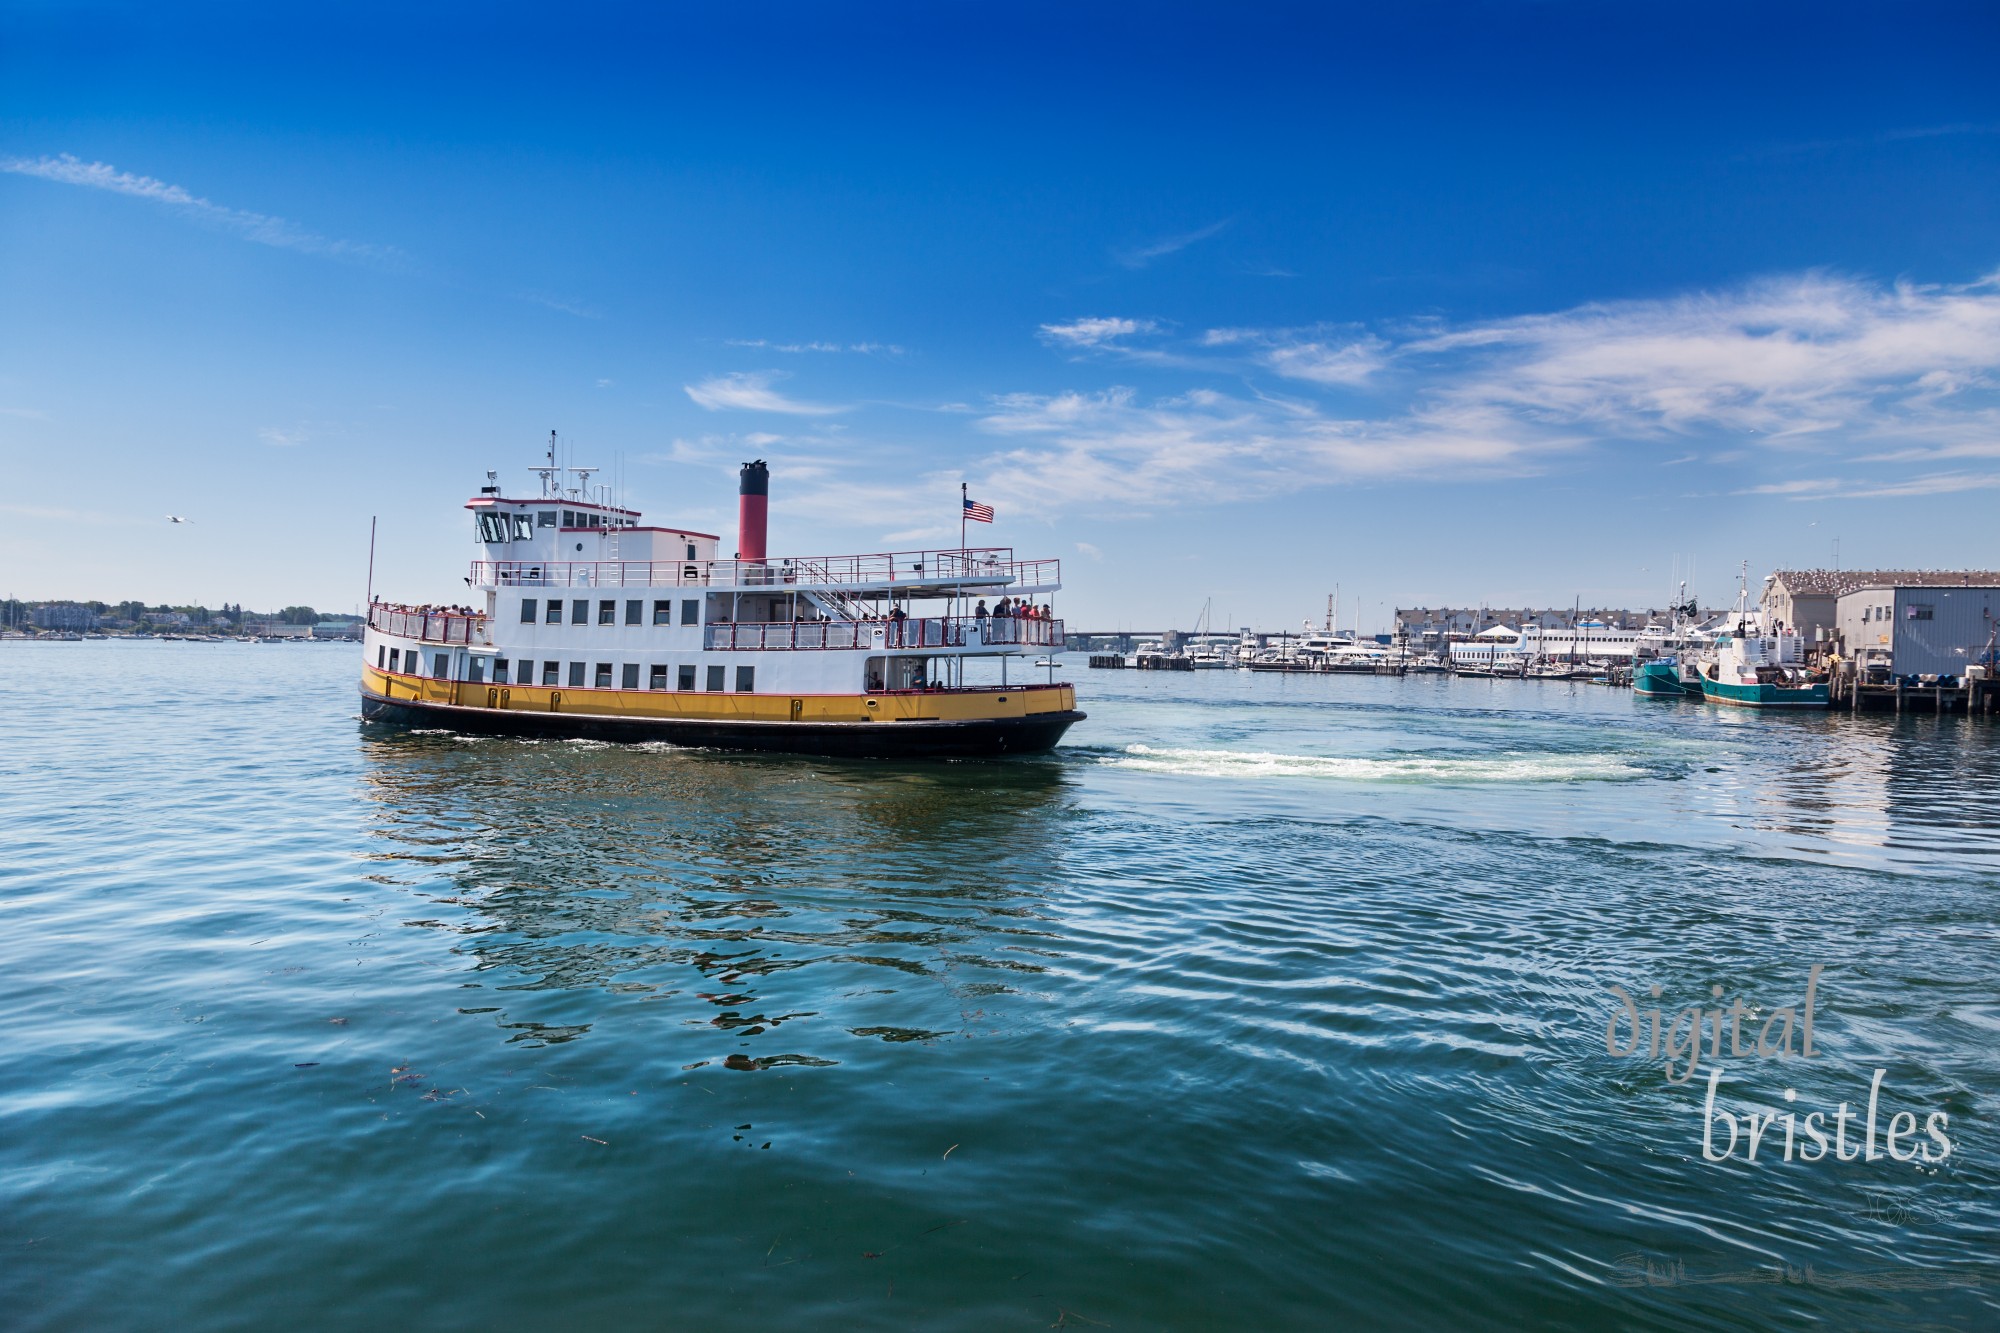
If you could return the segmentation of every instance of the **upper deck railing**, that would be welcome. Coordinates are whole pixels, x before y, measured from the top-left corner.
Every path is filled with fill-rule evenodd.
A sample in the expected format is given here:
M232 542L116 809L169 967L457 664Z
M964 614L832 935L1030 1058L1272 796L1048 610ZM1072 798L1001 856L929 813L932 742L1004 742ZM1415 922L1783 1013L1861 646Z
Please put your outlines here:
M717 651L903 649L995 646L1060 647L1064 642L1063 621L1054 619L959 616L886 620L710 623L705 630L704 648Z
M556 562L525 560L472 562L471 581L476 586L569 587L833 587L932 585L943 583L1048 588L1060 586L1060 560L1016 560L1010 547L899 552L825 557L803 557L763 561L711 560Z
M486 615L447 608L414 607L379 602L371 604L368 614L368 627L385 633L427 642L490 645L491 639Z

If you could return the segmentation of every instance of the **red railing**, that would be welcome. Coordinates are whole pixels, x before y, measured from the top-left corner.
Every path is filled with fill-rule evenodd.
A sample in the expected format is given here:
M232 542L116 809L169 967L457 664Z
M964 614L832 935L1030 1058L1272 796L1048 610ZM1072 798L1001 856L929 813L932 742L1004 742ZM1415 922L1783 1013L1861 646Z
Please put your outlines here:
M477 561L471 565L471 580L475 586L565 587L853 587L867 585L896 586L939 583L983 583L1024 588L1052 588L1060 584L1060 561L1055 559L1016 561L1010 547L960 551L956 549L826 557L789 558L765 561L716 560L602 561L595 562Z
M368 626L383 633L434 643L491 644L486 616L438 608L412 607L378 602L369 606Z
M992 646L1060 647L1064 641L1062 620L961 616L891 620L710 623L705 630L705 648L718 651L904 649Z

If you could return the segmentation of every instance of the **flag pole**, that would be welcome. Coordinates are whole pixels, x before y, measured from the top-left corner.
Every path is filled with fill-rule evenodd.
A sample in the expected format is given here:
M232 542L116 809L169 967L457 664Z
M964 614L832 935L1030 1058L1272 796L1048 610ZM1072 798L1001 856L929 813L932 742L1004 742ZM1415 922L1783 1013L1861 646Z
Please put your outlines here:
M964 615L963 600L964 591L962 579L966 569L967 554L966 515L969 498L968 482L961 481L961 505L960 509L961 525L960 604L960 616Z

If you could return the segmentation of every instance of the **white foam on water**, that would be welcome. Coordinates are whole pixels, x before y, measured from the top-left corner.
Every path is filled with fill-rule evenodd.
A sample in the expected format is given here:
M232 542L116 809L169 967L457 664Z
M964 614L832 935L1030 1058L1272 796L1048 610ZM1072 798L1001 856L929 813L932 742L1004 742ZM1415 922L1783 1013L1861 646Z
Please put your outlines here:
M1404 756L1381 757L1317 756L1251 751L1154 747L1135 743L1107 762L1113 766L1196 777L1309 777L1361 782L1446 783L1544 783L1635 780L1648 776L1646 771L1615 755L1508 754L1487 758Z

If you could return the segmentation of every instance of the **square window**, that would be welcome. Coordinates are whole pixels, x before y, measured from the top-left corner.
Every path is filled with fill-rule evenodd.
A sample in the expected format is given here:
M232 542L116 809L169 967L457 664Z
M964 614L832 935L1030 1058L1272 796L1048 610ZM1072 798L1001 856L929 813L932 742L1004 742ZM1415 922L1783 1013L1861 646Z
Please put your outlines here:
M683 665L678 668L677 675L677 689L684 691L693 691L696 687L696 668L692 665Z
M554 687L560 684L559 674L560 663L555 661L548 661L543 664L541 685L545 687Z
M754 666L740 666L736 667L736 692L754 692Z
M612 683L612 666L608 663L601 663L596 666L594 677L594 688L609 689Z
M561 599L552 598L547 601L545 624L562 624L562 606Z
M624 664L622 668L622 677L621 688L628 690L636 690L639 686L639 664Z
M598 612L598 624L603 625L613 625L617 624L616 609L616 601L607 599L599 601Z
M650 668L648 688L654 690L665 690L667 686L667 676L668 668L664 665L654 665Z
M631 599L626 601L625 618L625 624L629 626L639 625L643 623L643 616L644 604L642 600Z
M540 511L538 515L537 526L542 527L556 526L557 513L553 509L545 511Z
M584 599L576 599L572 601L571 614L571 623L578 625L589 623L590 603Z
M496 683L506 684L509 679L509 659L503 658L496 658L494 662L493 678Z
M585 664L581 662L573 662L569 664L568 682L569 688L583 688L585 679Z
M449 659L447 654L439 653L434 655L434 675L439 678L447 678L449 674Z
M724 689L725 681L725 668L721 665L710 665L707 670L707 690L720 692Z
M520 621L525 624L534 624L538 618L537 614L539 604L538 599L527 598L522 601Z
M653 622L654 626L671 625L672 621L671 608L671 600L656 600L653 604Z
M700 621L700 599L683 599L682 604L681 621L682 625L698 625Z
M575 526L575 515L573 511L565 510L562 513L562 526L567 528Z

